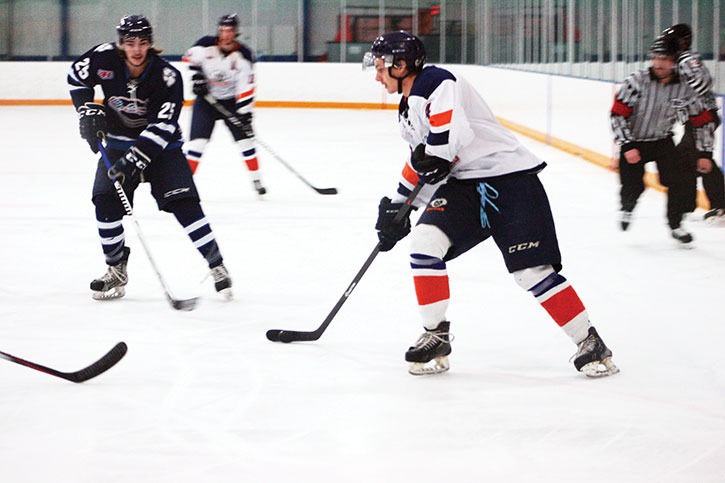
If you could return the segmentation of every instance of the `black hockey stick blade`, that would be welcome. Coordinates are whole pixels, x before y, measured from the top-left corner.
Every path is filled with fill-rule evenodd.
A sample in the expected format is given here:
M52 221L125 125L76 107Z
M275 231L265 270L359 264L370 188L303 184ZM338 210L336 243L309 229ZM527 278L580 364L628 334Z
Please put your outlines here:
M311 332L297 331L273 329L268 330L266 334L267 339L273 342L281 342L286 343L302 341L315 341L319 339L326 327L321 327L321 328Z
M198 301L198 297L193 298L189 299L174 299L167 293L167 299L172 307L177 310L186 311L192 311L196 308Z
M28 361L4 352L0 351L0 358L64 379L76 383L81 383L96 377L110 369L115 365L124 357L127 352L127 346L125 342L120 342L101 358L89 366L78 371L68 373L59 371L39 364Z
M334 195L338 194L338 190L335 188L318 188L313 186L313 189L320 194L325 195Z

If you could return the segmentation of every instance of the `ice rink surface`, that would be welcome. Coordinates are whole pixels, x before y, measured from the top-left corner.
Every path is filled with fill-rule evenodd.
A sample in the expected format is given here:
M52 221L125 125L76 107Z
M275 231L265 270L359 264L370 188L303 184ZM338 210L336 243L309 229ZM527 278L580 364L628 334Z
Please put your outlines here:
M202 296L199 308L191 313L171 310L130 223L126 223L128 244L132 247L126 298L111 302L92 301L87 284L105 271L90 199L95 160L79 136L76 117L71 107L2 107L0 113L4 163L0 183L0 214L3 248L0 252L0 350L68 372L89 365L119 341L128 343L129 353L114 369L80 386L0 360L0 476L4 482L422 482L641 482L704 483L725 481L724 279L725 275L725 229L694 220L687 223L696 238L694 250L677 249L664 223L665 195L649 189L639 203L630 232L619 232L616 221L618 182L616 174L522 137L522 141L550 164L541 176L551 199L564 260L564 273L581 296L622 373L595 381L577 373L569 360L576 348L530 295L520 289L506 271L492 240L449 264L452 298L449 314L455 338L449 373L426 377L409 376L402 355L421 333L404 240L391 252L380 254L319 341L286 345L265 340L267 329L314 330L325 319L377 242L374 227L380 196L393 193L407 149L398 137L395 111L259 109L256 128L260 137L316 186L339 188L337 197L316 194L261 148L259 154L269 195L259 201L228 133L219 125L196 176L206 211L234 281L235 301L225 302L214 291L204 263L172 216L157 211L146 185L137 192L135 213L156 260L176 297ZM185 108L181 126L188 127L190 111Z

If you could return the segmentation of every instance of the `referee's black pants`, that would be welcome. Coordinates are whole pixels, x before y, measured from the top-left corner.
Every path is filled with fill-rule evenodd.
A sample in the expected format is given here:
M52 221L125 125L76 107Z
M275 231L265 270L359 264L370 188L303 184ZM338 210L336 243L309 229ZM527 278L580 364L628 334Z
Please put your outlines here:
M638 199L645 189L644 180L645 164L652 161L656 162L660 183L668 188L667 199L667 217L669 228L674 229L679 227L684 213L688 211L690 200L689 189L691 173L686 159L683 159L670 137L664 139L653 141L636 142L632 145L639 150L642 159L637 163L629 164L621 153L619 161L619 170L621 185L620 195L621 201L621 207L623 211L633 211Z

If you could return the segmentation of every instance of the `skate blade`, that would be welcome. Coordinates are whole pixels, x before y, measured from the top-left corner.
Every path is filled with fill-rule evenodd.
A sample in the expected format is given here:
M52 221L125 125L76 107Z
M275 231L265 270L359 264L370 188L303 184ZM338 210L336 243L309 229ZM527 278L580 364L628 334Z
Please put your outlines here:
M92 298L95 300L112 300L120 298L125 296L125 289L122 285L118 287L115 287L105 292L99 291L92 291Z
M427 363L415 362L410 362L408 372L413 375L427 375L436 374L448 371L451 368L447 356L441 356Z
M231 289L232 288L227 288L220 290L218 293L222 295L227 301L229 301L233 300L233 293Z
M589 377L594 378L604 377L616 374L620 371L612 361L610 356L600 361L593 361L583 366L580 371Z

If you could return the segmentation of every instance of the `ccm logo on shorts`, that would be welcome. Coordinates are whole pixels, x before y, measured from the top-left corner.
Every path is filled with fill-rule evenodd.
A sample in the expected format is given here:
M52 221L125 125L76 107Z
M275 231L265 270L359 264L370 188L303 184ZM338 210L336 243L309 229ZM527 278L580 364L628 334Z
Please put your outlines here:
M508 253L512 253L529 250L530 249L539 247L540 243L538 240L534 242L527 242L521 243L508 247Z
M187 186L183 188L178 188L164 193L164 198L168 198L172 196L187 192L191 191L190 190Z

